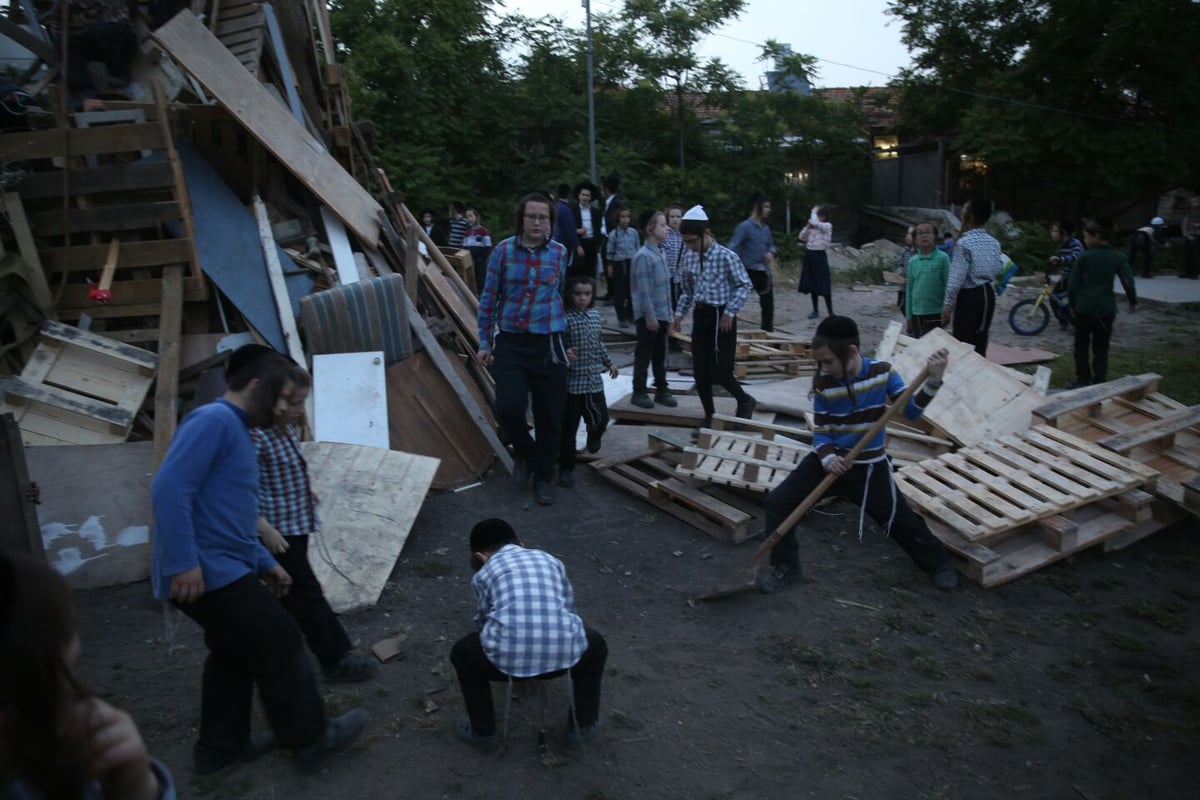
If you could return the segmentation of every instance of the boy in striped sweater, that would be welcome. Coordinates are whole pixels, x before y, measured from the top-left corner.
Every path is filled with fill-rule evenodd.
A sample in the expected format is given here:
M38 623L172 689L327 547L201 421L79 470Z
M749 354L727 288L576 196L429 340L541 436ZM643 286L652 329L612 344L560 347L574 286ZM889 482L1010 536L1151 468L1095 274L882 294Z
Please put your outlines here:
M859 534L861 539L864 514L870 516L942 590L956 587L957 576L941 543L933 535L924 520L913 511L895 486L882 430L852 463L843 458L886 410L888 400L898 397L905 389L903 378L887 363L861 355L857 325L848 317L830 316L820 324L812 341L813 355L819 366L812 388L815 417L813 449L781 484L771 491L766 500L766 531L773 532L822 480L827 472L839 476L827 493L860 503ZM770 552L771 569L760 581L760 591L771 594L800 578L799 546L794 529L788 532ZM919 418L941 384L949 355L943 348L929 358L929 380L911 398L903 413L909 420Z

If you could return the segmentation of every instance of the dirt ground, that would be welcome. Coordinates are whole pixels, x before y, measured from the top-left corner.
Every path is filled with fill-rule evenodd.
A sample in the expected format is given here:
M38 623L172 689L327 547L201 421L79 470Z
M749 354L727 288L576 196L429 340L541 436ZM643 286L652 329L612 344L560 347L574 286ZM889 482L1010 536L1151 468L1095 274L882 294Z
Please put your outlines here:
M190 753L198 719L200 674L205 651L199 629L181 616L168 626L146 583L79 593L86 676L104 695L133 713L152 751L174 770L182 797L309 798L341 797L626 799L895 798L1195 798L1200 781L1200 639L1200 538L1190 522L1112 554L1089 551L994 590L965 582L953 593L939 593L875 527L856 540L857 509L839 502L815 513L801 526L806 582L774 597L746 593L713 603L689 604L692 595L728 579L748 564L754 543L732 546L712 539L580 469L578 485L549 508L537 506L503 474L467 491L429 497L378 606L343 619L362 647L399 632L407 636L405 658L385 665L372 683L325 690L331 712L364 704L373 716L365 741L314 776L302 776L279 754L201 781L190 776ZM581 760L560 755L567 692L561 680L549 684L551 748L537 753L538 699L518 689L507 746L498 756L480 756L454 740L450 727L463 711L448 656L452 642L471 628L472 603L465 537L473 522L490 515L507 516L529 545L545 548L566 561L584 620L607 636L610 651L602 701L610 723ZM835 310L857 317L870 344L893 318L894 289L836 290ZM1197 316L1148 310L1118 322L1117 338L1177 328L1197 329ZM1064 351L1071 343L1053 327L1035 340L1017 340L1004 321L1017 289L1004 297L993 333L996 342ZM780 291L779 325L802 335L814 328L794 292Z

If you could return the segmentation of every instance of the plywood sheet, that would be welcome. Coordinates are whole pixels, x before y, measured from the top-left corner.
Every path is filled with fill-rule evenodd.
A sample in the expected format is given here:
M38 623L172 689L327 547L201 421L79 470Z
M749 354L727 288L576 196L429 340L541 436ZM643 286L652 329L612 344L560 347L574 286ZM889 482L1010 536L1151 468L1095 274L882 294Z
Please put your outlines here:
M438 459L385 449L325 442L304 442L302 447L320 504L323 527L310 544L309 561L333 610L340 613L375 605L407 539L438 466Z
M356 444L386 449L389 444L387 394L383 351L317 355L313 357L313 394L315 399L314 438L319 441Z

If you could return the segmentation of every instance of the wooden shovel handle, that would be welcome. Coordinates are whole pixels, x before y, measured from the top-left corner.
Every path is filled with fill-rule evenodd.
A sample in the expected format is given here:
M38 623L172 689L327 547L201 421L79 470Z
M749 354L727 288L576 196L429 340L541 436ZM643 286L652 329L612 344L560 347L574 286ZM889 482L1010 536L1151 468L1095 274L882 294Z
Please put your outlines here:
M768 552L775 546L824 495L839 476L828 471L823 479L762 544L755 553L752 563L756 564ZM925 382L928 377L929 369L927 364L894 402L888 406L880 417L844 457L852 462L865 447L908 402L912 396Z

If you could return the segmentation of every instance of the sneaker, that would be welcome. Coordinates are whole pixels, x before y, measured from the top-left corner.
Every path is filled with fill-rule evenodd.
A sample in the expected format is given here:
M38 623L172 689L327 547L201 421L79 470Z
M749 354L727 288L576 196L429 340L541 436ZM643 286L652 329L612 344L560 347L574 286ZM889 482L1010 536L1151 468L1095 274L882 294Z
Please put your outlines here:
M628 328L632 325L628 320L622 319L618 321L619 327L623 329Z
M819 318L820 315L818 311L812 311L806 318L812 320Z
M635 406L646 409L654 408L655 403L646 392L635 392L631 399L631 403Z
M513 462L514 462L512 474L515 481L520 484L526 483L529 479L531 473L527 459L522 456L513 456Z
M754 397L747 395L745 400L737 402L735 416L746 419L751 419L753 413L757 406L757 402Z
M587 438L586 448L588 453L595 454L601 449L602 432L597 432L593 433L589 432Z
M366 681L374 676L378 670L378 663L375 659L347 654L333 667L321 669L326 683L354 683Z
M208 775L235 764L251 762L275 750L278 742L271 731L264 731L250 736L240 749L231 753L213 750L198 743L193 746L193 774L197 776Z
M568 470L560 470L557 483L559 487L568 488L573 488L575 485L575 479L572 471Z
M591 724L572 729L568 722L568 728L565 734L563 745L564 750L571 753L577 753L581 751L584 745L591 742L605 725L605 718L601 715Z
M347 749L360 738L369 719L368 711L361 708L355 708L338 717L328 720L324 732L317 741L310 745L295 750L293 756L298 766L305 770L316 769L327 759Z
M759 591L764 594L774 594L796 582L801 574L800 565L776 564L760 577L758 585Z
M654 403L665 407L672 408L677 407L678 403L671 392L668 390L660 390L656 392L654 399Z
M535 501L541 505L552 505L554 502L554 489L551 480L535 479L533 492Z
M484 753L493 753L501 747L502 741L500 735L496 733L484 736L475 733L469 720L465 718L459 720L454 727L454 733L458 739Z
M932 577L934 585L939 589L945 591L949 591L955 588L958 582L956 570L951 566L944 566L936 571Z

